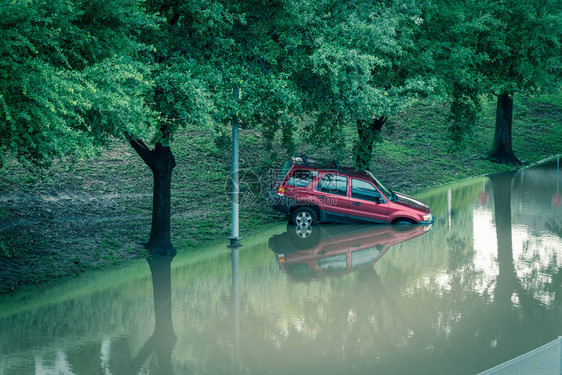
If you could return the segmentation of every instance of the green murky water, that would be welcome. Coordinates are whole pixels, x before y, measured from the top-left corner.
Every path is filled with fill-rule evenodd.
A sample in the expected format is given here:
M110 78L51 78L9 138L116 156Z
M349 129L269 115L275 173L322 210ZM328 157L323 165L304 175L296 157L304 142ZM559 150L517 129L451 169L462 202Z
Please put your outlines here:
M399 230L390 227L320 226L307 233L280 225L244 239L242 248L232 250L223 245L198 249L179 249L177 257L142 261L111 272L94 273L46 290L25 292L0 298L0 374L443 374L475 374L542 345L562 335L562 211L560 203L560 173L555 160L540 167L439 187L418 196L431 206L436 220L433 226Z

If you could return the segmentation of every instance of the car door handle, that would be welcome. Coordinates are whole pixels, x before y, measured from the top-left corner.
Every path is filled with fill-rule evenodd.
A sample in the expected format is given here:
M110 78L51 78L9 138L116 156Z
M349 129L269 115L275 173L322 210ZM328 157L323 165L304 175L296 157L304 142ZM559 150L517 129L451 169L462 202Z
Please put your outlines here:
M321 199L326 199L326 197L322 195L321 195L317 197Z
M359 202L353 202L354 205L360 206L363 205Z

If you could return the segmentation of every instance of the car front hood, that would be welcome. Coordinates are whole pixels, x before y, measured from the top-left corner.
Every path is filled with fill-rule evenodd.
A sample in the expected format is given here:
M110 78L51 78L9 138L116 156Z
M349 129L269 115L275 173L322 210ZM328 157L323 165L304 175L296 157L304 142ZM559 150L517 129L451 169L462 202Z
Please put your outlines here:
M393 203L397 204L415 209L419 210L425 213L429 213L430 211L429 207L427 205L420 201L412 197L400 193L396 193L396 197L397 197L396 201Z

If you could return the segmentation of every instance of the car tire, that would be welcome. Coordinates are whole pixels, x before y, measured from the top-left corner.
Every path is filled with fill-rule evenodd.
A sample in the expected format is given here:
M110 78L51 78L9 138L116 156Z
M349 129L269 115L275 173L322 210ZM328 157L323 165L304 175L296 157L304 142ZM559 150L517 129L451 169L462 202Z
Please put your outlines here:
M402 220L401 221L397 221L392 224L394 225L401 226L405 226L412 225L412 223L408 221Z
M291 213L290 218L290 223L294 225L304 226L309 225L314 225L317 223L318 217L315 210L310 207L303 206L297 208Z
M411 230L415 228L416 227L415 223L412 222L407 220L399 220L392 223L392 227L395 231L400 232L406 232Z

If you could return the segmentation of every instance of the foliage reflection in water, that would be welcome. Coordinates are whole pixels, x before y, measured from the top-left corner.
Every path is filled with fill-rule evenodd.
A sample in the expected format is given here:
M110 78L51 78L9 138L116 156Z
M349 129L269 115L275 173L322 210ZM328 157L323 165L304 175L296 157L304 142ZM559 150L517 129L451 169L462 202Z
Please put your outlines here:
M223 245L193 250L181 248L175 258L144 261L111 272L97 273L48 289L21 293L0 298L0 374L119 374L123 373L278 374L308 373L337 374L475 374L540 346L561 335L562 302L562 211L555 198L559 191L559 170L555 161L541 166L441 187L420 194L420 198L429 203L437 219L429 232L418 226L402 232L391 227L323 226L301 238L283 224L244 239L242 248L227 248Z

